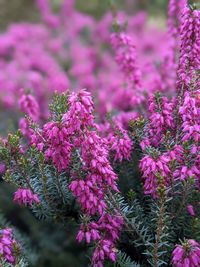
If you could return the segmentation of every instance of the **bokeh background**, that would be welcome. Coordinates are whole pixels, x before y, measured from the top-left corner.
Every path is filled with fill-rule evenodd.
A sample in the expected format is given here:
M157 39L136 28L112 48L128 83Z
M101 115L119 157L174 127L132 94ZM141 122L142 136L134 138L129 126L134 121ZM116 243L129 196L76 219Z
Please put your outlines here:
M13 22L26 21L30 21L34 22L39 20L39 14L34 2L34 0L0 0L0 29L2 30L6 28L6 26ZM115 4L122 9L126 9L128 13L132 13L137 11L139 9L144 9L150 11L153 17L165 16L165 11L167 7L167 0L150 0L152 1L146 0L114 0ZM90 0L86 1L80 0L76 0L76 5L78 9L82 11L92 15L98 19L109 9L110 4L110 0ZM59 4L62 0L51 0L52 4L53 3L55 10Z

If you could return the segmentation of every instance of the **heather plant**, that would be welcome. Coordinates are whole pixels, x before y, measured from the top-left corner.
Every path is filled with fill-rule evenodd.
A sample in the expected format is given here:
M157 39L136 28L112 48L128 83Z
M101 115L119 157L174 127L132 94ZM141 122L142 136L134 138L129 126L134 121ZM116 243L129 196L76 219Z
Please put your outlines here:
M194 267L200 265L200 192L200 73L200 11L185 1L169 0L168 27L166 32L145 28L145 13L139 14L126 25L124 13L116 12L114 5L112 14L107 14L99 23L75 10L73 1L65 1L59 12L54 12L47 0L37 0L45 26L43 30L38 26L36 35L34 25L28 25L29 30L33 28L32 37L35 42L41 33L41 41L36 50L28 46L27 25L18 25L22 31L14 33L25 41L21 46L13 47L16 54L15 63L22 59L24 68L19 70L25 77L26 82L26 74L33 71L41 75L36 87L29 86L32 90L21 90L12 79L18 93L18 106L22 113L17 132L11 133L0 141L0 158L5 169L2 173L4 181L15 186L16 190L12 200L20 206L27 206L38 220L45 220L65 229L70 221L77 226L76 241L88 247L88 265L96 267L111 266L145 267L150 266ZM0 254L5 266L25 266L23 250L15 239L11 229L6 227L1 229L0 242ZM44 96L49 85L55 88L52 78L59 85L47 110L48 100ZM45 48L50 39L57 33L55 48L59 61ZM58 63L66 53L71 62L66 71L64 64ZM41 58L37 60L26 55L41 51ZM90 29L89 36L83 37L83 25ZM11 53L6 39L5 54ZM68 89L69 84L73 87L88 88L77 90ZM2 59L6 72L9 63ZM70 19L75 21L74 28L70 27ZM45 109L40 105L45 98ZM141 41L146 33L149 39ZM167 40L163 48L161 39ZM7 38L13 35L8 31ZM159 41L159 48L154 42ZM155 40L150 36L153 32ZM112 23L112 32L109 32ZM101 58L100 51L104 54Z
M29 246L29 241L23 235L23 239L17 229L13 229L13 227L9 224L8 223L5 218L1 213L0 215L0 262L1 266L9 267L14 266L20 266L24 267L28 266L27 257L26 253L27 254L30 252L27 247L28 244ZM21 241L26 239L27 243L25 246L24 241Z

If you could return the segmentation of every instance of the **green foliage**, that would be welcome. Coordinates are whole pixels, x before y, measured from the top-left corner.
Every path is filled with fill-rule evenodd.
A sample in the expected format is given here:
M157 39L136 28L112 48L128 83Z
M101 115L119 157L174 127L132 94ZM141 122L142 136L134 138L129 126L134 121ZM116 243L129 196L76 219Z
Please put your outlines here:
M0 266L5 267L27 267L28 265L29 264L25 261L26 260L22 258L21 260L20 258L20 261L14 265L9 263L5 261L0 259Z
M67 93L59 94L56 92L54 95L52 103L49 106L49 108L51 112L52 115L53 113L53 119L56 121L60 121L62 118L63 114L65 114L67 112L68 108L68 103L67 98L68 100L68 95Z
M0 207L6 216L2 222L2 226L14 226L15 237L23 247L23 252L30 266L35 267L53 267L57 266L62 267L80 267L80 263L84 264L86 267L89 259L85 256L87 251L84 244L79 245L76 241L75 238L78 228L73 219L67 218L64 225L51 220L49 221L36 219L33 213L25 207L20 207L12 203L12 196L14 189L9 185L1 182L0 187L0 192L1 198ZM7 218L12 223L7 223Z
M56 220L54 221L64 222L69 216L77 217L77 213L74 200L68 189L69 173L63 172L59 173L53 165L45 163L44 155L38 151L33 147L29 148L23 156L19 151L22 141L20 132L18 132L14 135L8 134L8 143L5 147L4 143L0 144L0 158L7 164L7 170L3 178L5 181L21 187L29 188L38 195L41 201L41 204L37 206L33 206L33 211L38 219ZM59 98L56 94L52 108L58 116L67 106L63 103L66 102L66 96L62 94ZM56 105L58 100L61 105Z
M154 239L147 243L147 248L145 252L145 255L147 255L150 266L158 266L156 267L164 266L168 266L168 253L167 253L170 246L170 237L169 230L171 226L170 222L170 218L166 210L166 206L168 201L163 199L159 199L157 203L156 200L152 205L150 215L150 224L154 233Z
M129 256L128 257L126 253L119 251L118 251L117 255L117 259L115 264L113 265L116 267L141 267L141 265L136 263L137 262L132 261L132 260Z
M28 258L32 260L29 263L36 263L37 256L30 248L30 242L29 238L21 233L20 232L18 229L13 227L7 220L1 210L0 215L0 229L3 229L7 227L14 229L14 237L20 247L20 249L17 253L17 261L14 267L24 267L28 266L28 262ZM5 267L12 267L14 266L10 264L3 260L5 259L1 258L0 259L0 266Z
M140 246L144 247L146 243L148 243L152 238L150 230L148 225L149 223L150 222L146 221L144 210L137 199L133 200L130 206L123 197L120 197L116 200L119 204L120 209L122 213L125 218L127 225L127 233L132 235L131 239L134 244L136 247L140 247Z

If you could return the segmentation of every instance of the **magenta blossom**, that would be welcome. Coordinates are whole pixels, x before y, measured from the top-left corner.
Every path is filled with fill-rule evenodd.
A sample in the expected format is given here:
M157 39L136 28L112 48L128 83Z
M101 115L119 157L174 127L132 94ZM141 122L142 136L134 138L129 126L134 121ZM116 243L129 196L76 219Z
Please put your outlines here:
M23 188L19 188L14 194L14 202L18 203L20 205L27 205L32 206L33 203L37 203L36 204L40 203L40 201L37 195L33 193L30 189Z
M31 94L26 94L28 95L23 94L20 98L19 100L19 104L20 110L26 114L34 121L38 121L39 117L39 106L36 100Z
M0 257L2 256L6 261L12 264L15 264L16 259L13 250L13 246L17 244L13 237L12 229L10 228L7 228L0 230Z
M188 213L192 216L195 216L195 213L193 205L189 204L188 206L187 204L187 209Z
M193 239L189 239L181 245L177 245L172 254L172 263L174 267L195 267L200 266L200 244L194 240Z

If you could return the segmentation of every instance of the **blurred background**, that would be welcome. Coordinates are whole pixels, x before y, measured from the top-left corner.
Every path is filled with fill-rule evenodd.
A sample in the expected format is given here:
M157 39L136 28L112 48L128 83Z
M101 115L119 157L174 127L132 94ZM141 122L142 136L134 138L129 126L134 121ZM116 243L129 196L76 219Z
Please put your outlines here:
M39 15L33 0L0 0L0 28L3 29L9 24L13 22L26 21L39 21ZM144 9L150 11L152 15L160 16L164 16L167 5L168 0L150 0L152 1L146 0L114 0L117 6L130 12L134 12L139 9ZM78 9L82 11L90 14L99 19L108 9L110 5L110 0L90 0L86 1L80 0L76 0L76 5ZM62 0L51 0L51 1L55 8L57 7Z

